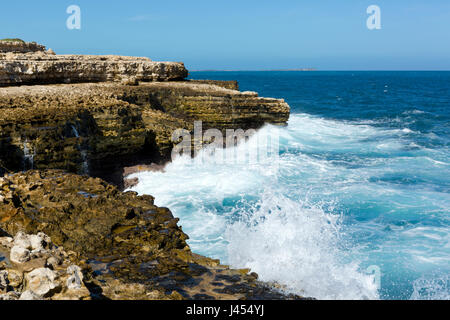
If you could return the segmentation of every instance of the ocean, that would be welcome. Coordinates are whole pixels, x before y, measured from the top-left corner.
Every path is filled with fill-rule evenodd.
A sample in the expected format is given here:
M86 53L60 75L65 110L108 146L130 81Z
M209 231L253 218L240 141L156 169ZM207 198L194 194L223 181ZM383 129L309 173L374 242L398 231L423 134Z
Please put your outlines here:
M261 280L280 283L286 291L322 299L450 299L450 72L320 72L270 71L264 72L191 72L190 79L238 80L241 91L257 91L260 96L282 98L291 106L291 115L287 127L267 125L257 131L257 137L274 136L279 137L279 153L276 161L251 166L239 163L200 163L182 156L166 166L165 172L148 172L135 174L141 181L132 190L155 196L157 205L170 208L190 238L188 242L194 252L220 259L222 263L238 268L248 267L259 274ZM246 148L244 143L235 148Z

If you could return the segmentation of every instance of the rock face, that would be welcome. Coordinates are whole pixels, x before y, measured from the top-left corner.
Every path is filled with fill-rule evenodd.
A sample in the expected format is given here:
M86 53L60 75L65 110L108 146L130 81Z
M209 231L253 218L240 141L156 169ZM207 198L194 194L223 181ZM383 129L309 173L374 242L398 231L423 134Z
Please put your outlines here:
M267 123L284 125L289 117L289 107L282 99L262 98L254 92L240 92L237 82L205 80L186 81L187 71L182 63L152 61L146 58L71 55L59 56L35 43L0 42L0 86L7 86L0 89L0 178L0 212L0 299L266 299L300 298L296 296L287 296L257 280L257 275L246 270L233 270L218 261L192 253L186 242L188 238L169 209L155 206L151 196L139 196L134 192L120 192L125 167L139 170L154 161L160 164L168 159L174 144L170 137L176 129L194 130L194 121L201 120L203 129L216 128L224 132L228 129L256 129ZM117 186L111 185L97 177L106 177ZM148 166L157 170L159 164Z
M193 130L194 121L203 120L203 129L216 128L221 130L259 128L265 123L285 124L289 117L289 106L281 99L261 98L254 92L240 92L236 81L195 80L189 81L168 81L184 79L189 74L182 63L166 62L154 62L146 58L106 56L56 55L51 51L45 51L45 47L32 43L0 41L0 85L11 86L0 90L0 174L19 170L56 168L78 173L102 177L121 186L123 167L168 160L174 144L171 140L172 133L177 129ZM38 84L30 87L23 84ZM89 82L73 84L67 82Z
M171 140L172 132L180 127L192 131L194 120L202 120L204 130L211 127L220 129L257 128L266 123L284 124L289 118L289 107L283 100L258 97L257 93L232 90L216 85L185 81L180 82L162 82L142 83L137 86L130 86L112 83L67 84L55 85L11 87L0 89L0 166L12 171L31 169L59 168L82 174L104 177L117 184L121 183L121 168L168 158L174 144ZM106 175L117 171L117 177L108 178Z
M36 53L6 53L0 54L0 86L23 85L27 84L60 83L98 82L111 81L119 81L132 84L138 81L160 81L179 80L187 77L187 72L183 63L169 62L156 62L146 58L127 57L117 56L94 56L72 55L54 55L39 51Z
M28 43L18 40L12 40L4 41L0 40L0 53L9 53L7 52L16 53L26 53L45 52L46 50L45 46L37 44L36 42L32 42Z
M183 63L171 62L157 62L146 58L130 57L107 55L103 56L85 55L56 55L51 51L45 51L45 47L32 43L10 42L0 41L0 86L52 83L68 83L91 82L118 81L133 85L137 81L159 81L180 80L186 78L188 73Z
M0 227L4 234L15 235L14 241L10 236L0 238L0 251L10 251L17 246L29 252L29 258L0 265L0 271L5 270L10 274L12 269L28 270L23 276L26 281L19 281L21 287L6 291L27 292L25 298L65 298L69 293L76 296L72 290L81 290L78 298L86 298L86 292L81 296L82 288L88 288L90 298L169 299L256 299L299 298L282 294L257 281L257 274L249 274L249 270L234 270L222 265L218 261L194 254L186 243L187 236L177 224L178 220L168 209L154 206L152 196L138 196L133 192L123 192L99 179L84 177L58 170L32 171L18 173L2 179L0 186L0 193L6 195L0 206Z

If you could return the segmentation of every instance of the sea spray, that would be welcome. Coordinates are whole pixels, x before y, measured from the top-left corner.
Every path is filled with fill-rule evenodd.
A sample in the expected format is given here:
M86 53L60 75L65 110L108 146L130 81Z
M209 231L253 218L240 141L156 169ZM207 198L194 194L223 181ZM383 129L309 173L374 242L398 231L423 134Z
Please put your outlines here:
M237 268L249 267L260 274L262 280L275 281L284 286L287 291L318 298L377 299L378 295L373 277L359 270L358 261L346 255L340 233L340 222L337 216L326 212L320 207L309 204L305 198L300 199L297 192L293 192L284 186L286 175L298 173L298 160L286 152L292 140L286 129L273 126L266 126L246 142L232 148L215 150L214 157L207 148L195 159L185 156L179 157L165 167L164 172L147 172L135 174L140 182L133 190L154 195L158 204L168 206L181 220L181 225L190 237L189 243L194 251L217 258ZM250 164L232 161L217 165L217 153L250 153L258 144L254 140L276 135L280 135L280 158ZM301 163L317 167L318 161L306 158Z
M252 184L248 189L225 198L224 205L213 205L196 195L197 188L191 189L191 197L202 204L202 212L207 209L210 215L223 219L229 205L244 211L260 199L256 193L271 184L276 192L298 203L320 208L327 214L341 214L339 233L341 241L350 247L344 250L346 259L358 264L363 272L376 275L380 299L448 299L450 291L445 275L450 274L450 218L450 111L450 72L193 72L190 76L195 79L218 78L225 80L238 80L242 90L258 91L261 95L284 98L292 108L288 127L280 131L280 161L277 181L270 182L253 173L249 175L255 183L249 182L246 175L235 184ZM180 219L185 228L193 211L200 207L196 204L189 208L180 201L172 200L176 203L175 214L181 213L187 220ZM213 247L200 236L193 246L205 251ZM152 190L158 202L158 186ZM233 201L243 193L243 202Z
M319 207L291 200L279 193L271 191L264 193L259 201L236 222L229 225L225 233L225 238L228 242L227 250L229 263L234 266L246 266L258 273L263 281L276 282L283 286L285 291L323 299L378 299L378 293L374 278L361 272L358 265L355 261L348 262L340 234L340 216L327 214Z

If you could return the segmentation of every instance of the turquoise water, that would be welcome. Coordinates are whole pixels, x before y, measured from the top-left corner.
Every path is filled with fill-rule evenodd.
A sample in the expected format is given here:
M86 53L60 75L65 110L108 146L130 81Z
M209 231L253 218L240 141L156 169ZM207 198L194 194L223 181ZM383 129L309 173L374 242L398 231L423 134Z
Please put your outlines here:
M217 258L235 267L249 267L258 273L263 280L280 282L289 291L324 299L450 299L450 293L450 72L194 72L190 78L205 79L239 80L241 90L259 91L260 96L283 98L291 105L291 116L287 127L266 126L257 132L256 137L279 136L279 157L274 161L251 166L237 163L200 163L191 159L179 158L167 166L165 172L139 173L140 183L134 190L156 196L156 204L169 207L180 220L183 229L191 238L189 242L194 251Z

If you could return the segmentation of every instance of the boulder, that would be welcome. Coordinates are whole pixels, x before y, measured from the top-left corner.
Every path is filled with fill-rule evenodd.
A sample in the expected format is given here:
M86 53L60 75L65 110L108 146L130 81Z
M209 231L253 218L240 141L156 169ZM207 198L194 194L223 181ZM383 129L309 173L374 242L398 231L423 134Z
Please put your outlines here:
M66 285L68 289L79 289L82 287L83 275L80 267L79 267L75 265L72 265L67 268L67 273L69 276L66 281Z
M14 246L18 246L23 248L26 249L31 250L32 248L32 247L29 236L22 232L18 232L14 238Z
M27 285L27 289L29 290L39 297L44 297L47 295L60 288L60 284L57 280L57 274L53 271L48 268L40 268L34 270L26 275Z
M11 262L15 263L20 264L24 263L30 260L30 250L18 245L16 245L12 247L10 254L10 258Z
M42 298L42 297L30 290L26 290L28 291L24 291L20 296L19 300L41 300Z

